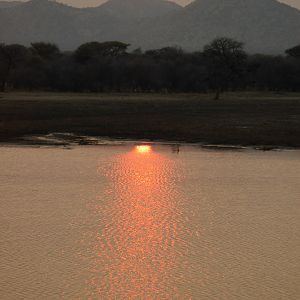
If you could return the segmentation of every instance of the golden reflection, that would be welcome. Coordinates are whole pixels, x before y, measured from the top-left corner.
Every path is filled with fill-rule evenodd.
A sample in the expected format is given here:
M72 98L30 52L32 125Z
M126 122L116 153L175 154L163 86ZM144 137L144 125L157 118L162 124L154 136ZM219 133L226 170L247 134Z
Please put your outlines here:
M112 199L109 207L100 205L97 209L105 210L105 214L107 218L107 224L97 235L97 243L95 247L96 259L94 269L94 276L91 282L94 292L91 298L97 297L101 299L169 299L178 298L177 284L173 282L176 277L171 274L176 270L177 261L176 248L178 244L178 233L180 226L180 212L176 201L178 197L176 189L177 173L174 168L173 162L167 158L154 152L149 145L136 146L130 153L116 157L106 172L110 185L106 192L108 198ZM149 155L139 155L145 152Z
M152 151L152 147L149 145L139 145L135 147L135 149L137 152L142 154L151 152Z

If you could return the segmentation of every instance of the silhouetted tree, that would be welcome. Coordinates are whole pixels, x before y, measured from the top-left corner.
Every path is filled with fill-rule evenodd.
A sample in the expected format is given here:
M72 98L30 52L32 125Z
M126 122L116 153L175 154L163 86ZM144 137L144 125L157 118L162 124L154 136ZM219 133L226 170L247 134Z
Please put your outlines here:
M1 44L0 47L0 54L1 74L0 91L4 92L10 75L12 70L17 67L17 66L20 62L24 61L26 57L28 52L27 48L21 45L16 44L8 45Z
M300 58L300 45L298 45L285 51L287 55L288 55L295 58Z
M19 45L0 45L0 89L4 90L6 86L15 89L85 92L182 92L206 92L212 89L216 94L216 99L220 98L220 93L227 90L247 89L283 91L300 91L300 60L297 55L297 48L292 51L287 50L287 56L257 55L246 56L241 43L228 38L220 38L205 47L203 51L188 53L177 47L168 47L146 51L144 52L140 49L128 52L128 45L120 42L94 42L83 44L76 51L61 52L56 45L47 43L33 43L29 48Z
M116 41L113 41L109 42L105 42L101 43L97 42L92 42L86 43L82 45L76 50L74 54L76 61L81 62L79 63L84 63L96 57L105 57L107 56L114 57L122 55L125 53L129 45L121 42Z
M227 89L233 82L243 74L244 69L247 56L243 48L243 43L234 40L229 38L222 37L214 40L208 45L204 47L203 55L206 61L207 68L209 80L213 89L216 90L215 99L219 99L220 93Z
M40 42L38 43L32 43L31 45L31 49L33 53L39 56L44 59L49 60L55 58L59 55L60 55L60 51L58 47L55 44Z

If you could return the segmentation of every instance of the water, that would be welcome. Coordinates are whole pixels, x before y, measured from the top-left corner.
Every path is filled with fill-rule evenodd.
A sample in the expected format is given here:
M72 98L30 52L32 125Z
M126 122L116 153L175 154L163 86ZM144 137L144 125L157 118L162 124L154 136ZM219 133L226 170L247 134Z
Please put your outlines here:
M136 147L131 145L117 146L83 146L68 150L62 148L0 147L0 299L222 299L299 299L300 265L300 151L265 152L255 151L210 151L192 147L182 147L179 152L177 148L165 146Z

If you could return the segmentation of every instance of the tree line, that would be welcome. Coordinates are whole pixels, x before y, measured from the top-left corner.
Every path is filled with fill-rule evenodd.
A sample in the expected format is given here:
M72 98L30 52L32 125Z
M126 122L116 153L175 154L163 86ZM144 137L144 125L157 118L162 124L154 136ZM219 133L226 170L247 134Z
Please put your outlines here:
M243 43L225 37L215 39L201 51L190 53L176 47L167 47L160 49L143 51L139 49L129 51L129 45L118 41L106 42L91 42L83 44L74 51L62 51L54 44L41 42L32 44L29 48L18 44L5 45L0 43L0 90L41 90L63 92L207 92L214 91L217 100L223 91L247 90L300 91L300 45L286 50L286 54L277 56L258 54L250 55L245 52Z

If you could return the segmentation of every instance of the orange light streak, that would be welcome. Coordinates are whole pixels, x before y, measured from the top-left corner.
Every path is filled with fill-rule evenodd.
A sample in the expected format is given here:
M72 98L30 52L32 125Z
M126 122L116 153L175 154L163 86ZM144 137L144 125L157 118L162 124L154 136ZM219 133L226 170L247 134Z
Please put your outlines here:
M149 145L139 145L135 147L136 151L137 152L142 154L146 153L150 153L152 151L152 147Z
M176 186L177 174L171 160L153 151L151 145L139 145L127 154L117 156L107 171L107 177L111 183L107 193L112 199L110 206L98 208L106 211L109 223L98 235L98 242L95 250L97 258L95 270L99 270L98 276L93 278L92 283L98 295L92 295L104 299L163 299L178 298L177 284L170 282L171 274L176 266L178 256L175 248L178 242L178 231L180 227L180 213L176 204L177 194Z

